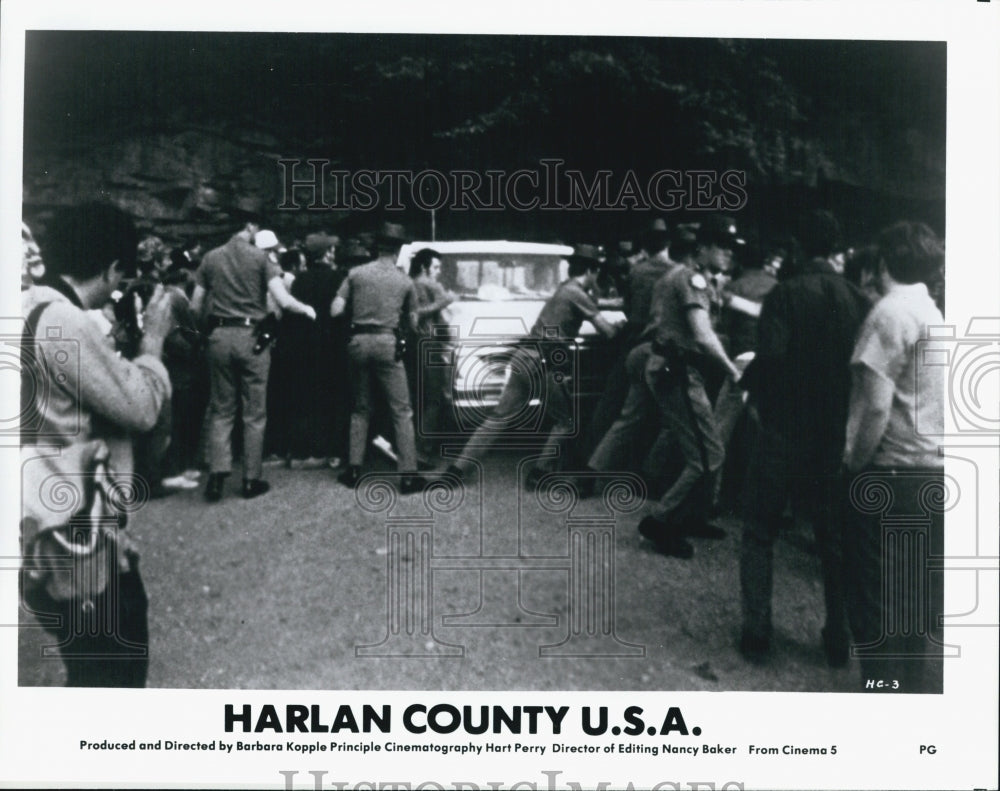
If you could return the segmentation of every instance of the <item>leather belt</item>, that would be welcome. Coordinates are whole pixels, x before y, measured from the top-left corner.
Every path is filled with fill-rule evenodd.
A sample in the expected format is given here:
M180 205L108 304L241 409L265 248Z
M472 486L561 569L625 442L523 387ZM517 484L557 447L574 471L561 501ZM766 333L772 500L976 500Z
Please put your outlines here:
M225 317L211 316L208 321L209 327L212 329L223 327L254 327L259 321L248 317Z
M351 335L366 334L382 334L391 335L395 333L395 329L394 328L377 325L354 325L352 324L350 329Z

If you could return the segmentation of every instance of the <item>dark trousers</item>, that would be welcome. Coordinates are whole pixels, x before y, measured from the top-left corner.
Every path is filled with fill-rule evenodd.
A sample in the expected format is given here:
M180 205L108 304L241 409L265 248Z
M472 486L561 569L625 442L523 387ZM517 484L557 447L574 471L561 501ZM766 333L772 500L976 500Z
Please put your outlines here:
M929 570L930 558L943 558L944 540L943 527L944 477L942 469L884 469L872 468L856 476L852 482L846 547L849 573L848 610L855 643L853 652L861 664L861 690L876 692L942 693L943 687L943 649L940 619L943 613L943 570Z
M743 632L762 639L769 639L772 627L773 549L784 509L789 497L802 506L804 514L812 521L822 566L826 621L823 635L828 642L843 644L848 640L842 531L844 498L840 475L819 469L820 465L795 452L793 442L772 430L764 429L754 450L744 490L742 508L744 525L740 566Z
M37 617L47 631L58 639L57 648L67 670L66 685L72 687L145 687L149 660L148 652L149 638L147 617L148 599L139 571L137 554L128 553L130 570L120 574L113 557L109 556L109 581L106 590L84 607L79 600L61 601L54 600L43 587L27 585L24 589L25 604Z
M535 466L548 472L568 469L567 450L574 428L573 396L570 390L572 383L571 378L543 363L537 351L520 349L511 362L511 373L491 414L473 433L454 466L466 473L474 467L474 460L482 459L499 437L522 421L534 393L539 393L543 401L543 413L538 432L531 438L546 440L541 455ZM538 378L540 373L544 378L540 394Z
M206 389L200 381L179 381L174 383L171 399L171 439L163 465L164 477L175 476L185 471L197 468L199 443L203 424L207 399Z

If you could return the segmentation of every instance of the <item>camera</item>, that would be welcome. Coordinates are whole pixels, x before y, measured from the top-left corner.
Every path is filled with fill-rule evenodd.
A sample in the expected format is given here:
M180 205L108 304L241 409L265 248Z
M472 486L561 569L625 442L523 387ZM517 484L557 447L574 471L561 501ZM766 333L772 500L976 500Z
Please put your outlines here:
M111 295L115 325L112 333L114 338L117 350L128 360L137 356L139 347L143 337L142 313L155 291L157 284L147 280L136 280L129 284L124 291L116 291Z

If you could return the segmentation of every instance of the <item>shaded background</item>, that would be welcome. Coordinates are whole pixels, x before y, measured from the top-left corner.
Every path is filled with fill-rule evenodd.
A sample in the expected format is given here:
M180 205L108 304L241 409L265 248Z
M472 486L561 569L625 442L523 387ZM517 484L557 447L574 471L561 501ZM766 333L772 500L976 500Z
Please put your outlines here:
M921 219L944 232L946 46L931 42L798 41L575 37L34 31L26 39L24 215L41 230L52 207L102 196L133 212L143 227L174 243L193 237L212 243L224 239L248 212L263 214L267 223L288 236L319 227L369 229L383 219L404 220L416 237L429 235L429 214L418 209L359 213L275 210L281 202L280 158L324 157L344 169L538 169L542 157L557 157L588 175L601 168L646 175L661 169L735 169L747 172L749 200L740 217L768 234L785 232L804 208L834 209L855 242L896 218ZM627 238L649 220L646 211L448 212L437 215L438 237Z

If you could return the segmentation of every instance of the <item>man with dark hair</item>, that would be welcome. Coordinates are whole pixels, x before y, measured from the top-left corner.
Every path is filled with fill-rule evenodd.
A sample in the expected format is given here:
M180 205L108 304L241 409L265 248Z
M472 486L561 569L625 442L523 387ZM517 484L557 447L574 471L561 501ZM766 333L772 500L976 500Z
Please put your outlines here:
M443 312L455 299L455 295L440 284L442 262L440 254L431 248L422 248L412 256L410 264L410 276L413 280L417 296L416 318L417 322L416 332L407 354L407 373L414 415L416 439L420 455L427 461L436 449L427 433L437 433L441 428L447 382L442 368L438 366L427 366L420 370L421 362L420 338L432 338L435 326L443 324Z
M249 221L227 243L206 253L195 275L196 284L192 300L192 311L203 318L208 336L208 360L210 376L209 433L209 455L210 471L204 497L212 503L221 499L225 480L232 469L232 436L237 410L237 398L242 398L243 442L243 497L248 499L266 493L270 486L262 477L262 458L266 416L266 397L270 358L269 347L256 351L256 327L267 315L267 295L271 296L282 309L315 319L315 310L291 296L282 281L282 269L252 242L260 229L257 222Z
M665 427L670 430L682 453L685 465L678 477L639 525L639 531L665 554L689 559L694 550L682 536L686 534L715 536L718 532L708 522L715 476L724 461L724 452L715 427L711 405L705 389L705 376L711 366L724 369L731 379L739 380L739 372L729 358L711 325L710 312L712 297L706 273L730 271L734 246L741 243L733 219L722 215L710 215L699 225L697 248L693 268L677 267L656 284L653 311L653 338L644 371L645 384L650 389Z
M836 274L844 274L844 239L840 223L834 214L827 210L814 210L802 216L799 226L799 239L804 255L809 259L822 259Z
M946 359L948 350L931 339L928 329L944 322L929 293L927 283L943 265L943 246L931 229L921 223L901 222L882 230L877 240L879 263L877 287L881 297L863 323L850 360L852 380L843 464L853 476L846 546L851 583L848 594L851 629L859 649L862 689L905 692L942 692L942 646L939 619L943 612L942 575L928 570L928 558L944 555L943 508L947 498L938 438L944 431L944 366L924 361ZM871 491L887 504L882 508L872 508ZM897 682L877 685L870 680Z
M646 329L651 317L653 287L660 279L678 264L670 258L671 236L665 221L661 218L656 218L644 235L642 244L645 255L630 267L625 304L625 310L628 320L626 330L633 341L637 341L641 333Z
M94 203L60 210L51 221L43 248L48 267L46 279L22 293L22 307L33 352L22 365L22 448L24 595L29 606L58 637L69 686L144 686L148 664L147 599L138 566L138 555L120 531L114 530L116 550L108 551L107 585L95 595L74 592L68 597L56 595L51 570L30 562L52 529L65 526L69 513L42 493L56 481L82 499L97 462L105 459L124 490L144 491L143 483L132 480L132 435L152 429L171 392L168 374L160 360L170 326L169 303L157 292L144 311L144 333L132 362L117 355L88 311L101 309L125 276L134 275L137 233L130 217L113 206ZM106 569L80 567L81 571L102 575Z
M864 295L837 272L830 256L833 246L832 215L810 215L823 232L805 250L813 255L799 270L768 292L759 317L757 354L743 378L762 426L760 440L753 450L742 497L743 532L740 569L743 624L739 647L745 658L756 663L765 659L770 649L773 576L773 548L787 501L790 495L813 524L823 570L826 621L821 633L828 664L841 667L847 661L848 637L844 597L839 470L846 420L849 385L846 374L856 333L870 305Z
M621 328L605 319L588 291L596 282L602 262L602 250L595 245L580 244L568 258L568 277L544 305L530 332L530 338L543 343L517 347L510 363L510 374L493 413L467 442L460 457L446 472L460 479L475 466L475 461L484 456L497 437L526 407L537 385L533 385L533 374L544 369L543 405L546 417L552 422L539 465L530 471L525 482L526 489L534 489L545 472L565 463L566 441L573 428L571 395L567 389L572 385L565 372L569 352L562 346L576 337L584 320L589 320L604 336L611 337Z
M342 283L331 307L331 316L337 317L347 312L350 317L349 374L352 390L348 468L337 478L343 485L354 488L360 478L369 435L372 381L377 381L382 390L389 408L399 454L398 469L403 475L400 484L401 493L408 494L420 491L426 482L417 474L417 460L408 381L397 341L400 332L415 328L417 299L412 281L397 266L398 251L406 241L404 228L400 224L384 223L377 240L379 256L375 261L352 268Z
M196 240L189 240L181 246L172 249L169 256L172 269L185 269L193 271L197 267L200 262L203 252L201 243Z

